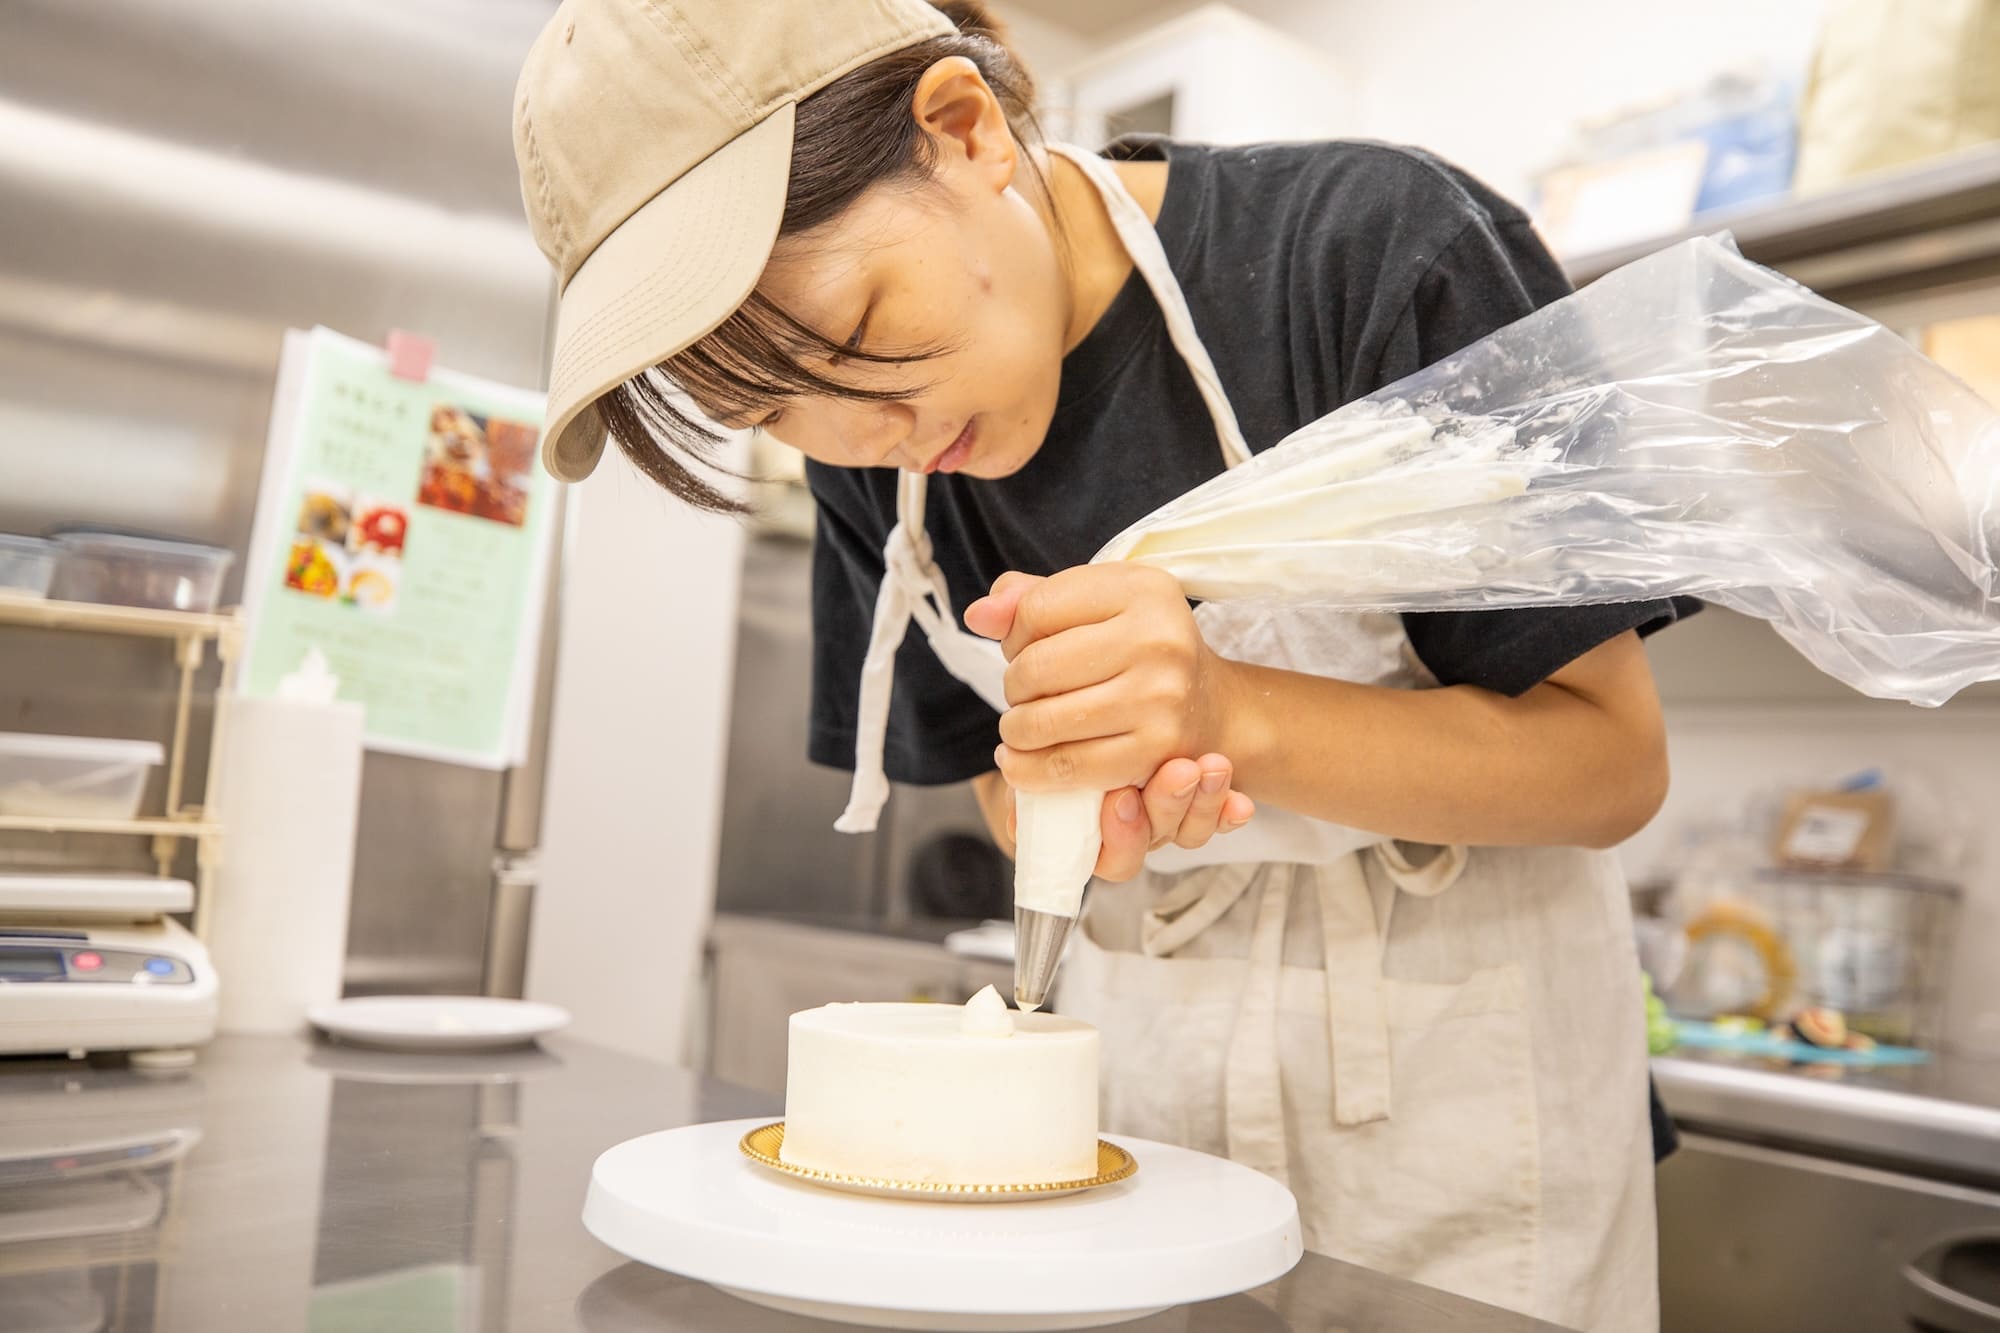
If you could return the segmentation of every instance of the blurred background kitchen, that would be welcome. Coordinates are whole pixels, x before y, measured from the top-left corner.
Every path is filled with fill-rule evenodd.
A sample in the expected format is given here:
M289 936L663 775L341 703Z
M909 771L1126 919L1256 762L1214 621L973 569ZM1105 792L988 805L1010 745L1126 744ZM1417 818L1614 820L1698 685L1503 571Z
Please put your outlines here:
M122 760L146 775L137 807L59 819L3 801L38 751L0 738L0 869L155 872L283 903L305 885L345 916L345 992L517 994L568 1008L576 1037L769 1092L782 1088L785 1014L833 999L958 999L1008 972L1010 867L991 845L965 790L900 790L873 836L833 834L846 779L806 764L810 502L784 458L754 456L763 515L748 526L690 516L611 457L590 484L561 497L520 751L496 769L371 750L336 886L318 864L230 866L250 834L203 804L223 647L244 623L199 614L242 604L284 331L322 325L373 345L405 329L432 338L440 366L531 390L542 383L551 287L521 215L508 128L513 80L548 0L92 0L10 0L0 28L0 532L58 542L1 544L0 697L0 732L154 743ZM1624 850L1654 985L1700 1049L1659 1025L1658 1079L1688 1143L1660 1174L1668 1328L1895 1328L1901 1266L1936 1240L2000 1220L2000 687L1980 686L1934 712L1856 697L1814 670L1760 624L1713 609L1651 644L1671 727L1674 788L1663 814ZM1430 148L1528 204L1578 284L1680 236L1728 228L1747 255L1893 327L1991 398L2000 386L2000 8L1973 0L1684 0L1681 4L1328 0L1003 0L997 7L1040 83L1050 134L1093 145L1130 131L1214 141L1367 136ZM1774 1029L1802 1007L1837 1011L1857 1037L1929 1053L1921 1064L1800 1061ZM191 574L146 631L53 616L31 598L155 602L147 561ZM254 753L226 790L281 789L297 775L255 771ZM278 932L253 942L277 966L312 944ZM118 547L133 532L186 545Z

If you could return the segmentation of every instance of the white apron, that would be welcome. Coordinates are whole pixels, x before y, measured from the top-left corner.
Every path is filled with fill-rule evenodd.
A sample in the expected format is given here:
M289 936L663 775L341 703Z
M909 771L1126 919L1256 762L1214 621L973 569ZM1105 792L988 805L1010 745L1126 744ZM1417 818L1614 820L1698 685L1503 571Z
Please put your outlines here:
M1248 827L1199 849L1154 851L1142 876L1126 885L1094 884L1055 998L1062 1010L1102 1029L1105 1129L1226 1155L1285 1182L1298 1198L1309 1249L1585 1331L1657 1329L1653 1178L1643 1006L1626 890L1612 855L1575 849L1407 848L1371 834L1264 806ZM890 790L881 764L896 651L914 618L949 671L1002 711L1004 663L997 646L962 629L924 529L925 477L904 472L861 686L854 792L839 828L869 830ZM1211 602L1195 611L1206 642L1221 656L1363 683L1418 689L1433 685L1392 613L1257 612ZM1093 181L1209 407L1227 465L1250 455L1151 222L1101 158L1058 146Z

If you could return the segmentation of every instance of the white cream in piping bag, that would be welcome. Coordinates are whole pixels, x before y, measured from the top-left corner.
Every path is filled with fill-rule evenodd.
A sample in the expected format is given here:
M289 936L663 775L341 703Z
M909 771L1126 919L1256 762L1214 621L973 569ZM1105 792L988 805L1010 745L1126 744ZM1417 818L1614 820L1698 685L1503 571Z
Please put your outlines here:
M1101 812L1104 793L1085 790L1060 793L1016 793L1016 855L1015 906L1073 918L1080 913L1083 892L1092 874L1101 849Z

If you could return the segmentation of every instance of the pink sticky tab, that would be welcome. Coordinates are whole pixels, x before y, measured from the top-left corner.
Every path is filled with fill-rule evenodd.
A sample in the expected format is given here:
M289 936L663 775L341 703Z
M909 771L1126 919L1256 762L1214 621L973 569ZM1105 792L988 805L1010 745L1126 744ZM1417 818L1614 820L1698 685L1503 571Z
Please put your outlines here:
M391 374L397 377L418 382L427 380L435 357L436 345L432 338L399 329L393 329L388 333L385 345Z

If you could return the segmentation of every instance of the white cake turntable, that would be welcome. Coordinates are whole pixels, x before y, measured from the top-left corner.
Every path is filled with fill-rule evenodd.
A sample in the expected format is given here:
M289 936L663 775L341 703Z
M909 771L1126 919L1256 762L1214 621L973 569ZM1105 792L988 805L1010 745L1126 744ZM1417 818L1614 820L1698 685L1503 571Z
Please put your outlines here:
M879 1329L1033 1333L1101 1327L1139 1319L1177 1306L1229 1296L1275 1280L1295 1266L1303 1252L1296 1202L1283 1186L1242 1166L1206 1154L1125 1137L1106 1140L1137 1162L1130 1178L1069 1194L986 1206L841 1192L755 1163L740 1151L741 1142L766 1122L753 1120L692 1126L643 1136L609 1149L595 1163L583 1214L584 1225L604 1244L642 1263L706 1283L765 1307Z

